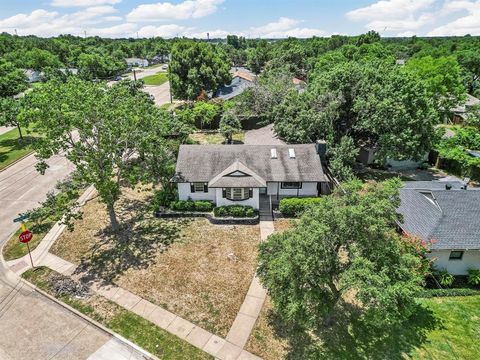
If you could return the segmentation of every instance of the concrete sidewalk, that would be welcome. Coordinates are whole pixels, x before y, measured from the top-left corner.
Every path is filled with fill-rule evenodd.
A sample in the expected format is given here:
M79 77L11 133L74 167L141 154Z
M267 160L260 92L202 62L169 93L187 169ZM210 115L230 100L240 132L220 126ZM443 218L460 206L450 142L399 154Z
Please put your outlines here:
M256 275L252 281L243 303L236 317L232 326L227 335L226 340L239 347L244 348L252 331L263 306L267 294ZM274 226L273 221L260 221L260 225L261 241L266 240L268 236L274 232Z

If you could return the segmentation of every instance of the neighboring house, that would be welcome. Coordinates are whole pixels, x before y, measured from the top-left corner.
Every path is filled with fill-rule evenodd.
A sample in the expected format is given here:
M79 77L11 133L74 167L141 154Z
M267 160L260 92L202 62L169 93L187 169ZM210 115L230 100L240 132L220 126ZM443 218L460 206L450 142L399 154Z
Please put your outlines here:
M262 204L266 204L271 208L271 203L276 203L283 197L317 196L330 193L329 180L323 170L321 156L324 160L326 146L324 142L319 141L315 144L281 145L181 145L176 166L176 173L172 181L177 183L179 200L208 200L214 202L217 206L237 204L251 206L256 209L260 208Z
M60 68L59 70L62 74L67 75L78 75L79 71L77 68Z
M233 98L239 95L249 87L253 85L256 80L256 75L247 69L239 67L239 68L231 68L232 78L232 82L219 88L215 94L215 97L225 100Z
M126 58L125 60L129 68L130 67L136 67L134 66L143 67L147 67L149 64L148 60L139 58Z
M408 159L404 160L398 160L391 158L387 158L383 165L390 168L394 170L399 170L416 169L428 160L428 152L419 160ZM359 152L356 160L360 163L366 166L373 164L377 159L376 154L378 148L365 145L360 146Z
M30 83L38 82L41 81L43 76L43 72L36 70L30 69L26 69L25 68L24 73L27 78L27 81Z
M456 181L413 181L406 182L404 187L400 190L401 205L397 210L403 217L403 221L399 226L406 233L418 236L426 242L432 241L428 257L435 259L434 267L440 270L445 269L450 273L456 275L466 275L471 268L480 269L480 192L475 188L467 188L464 182Z
M450 121L454 124L463 124L466 119L467 119L469 115L468 112L473 106L480 105L480 99L477 98L469 94L467 94L467 98L464 104L457 107L451 109L451 117Z

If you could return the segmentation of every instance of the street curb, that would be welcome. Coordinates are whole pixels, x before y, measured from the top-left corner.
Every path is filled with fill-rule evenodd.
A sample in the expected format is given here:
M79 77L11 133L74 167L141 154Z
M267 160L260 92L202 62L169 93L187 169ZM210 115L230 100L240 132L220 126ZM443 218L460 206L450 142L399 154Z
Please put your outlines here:
M29 153L16 160L2 169L1 168L0 172L2 172L15 165L19 162L30 156L35 154L35 151L33 151Z
M114 332L103 325L88 317L82 313L67 304L66 304L49 294L39 288L16 274L10 269L3 257L3 249L6 243L4 243L0 248L0 263L6 270L5 276L12 277L16 279L18 283L22 283L34 291L54 302L58 305L73 313L75 315L81 318L99 329L103 331L139 352L145 356L146 356L146 359L153 360L160 360L160 359L133 343L129 340Z
M113 331L70 306L61 301L24 279L19 277L20 281L24 283L35 291L53 301L57 304L68 310L73 313L77 316L88 322L99 329L105 332L144 355L146 359L155 360L160 360L159 358L140 347L129 340L118 334Z
M17 283L22 283L27 285L28 287L66 309L94 326L110 335L144 355L148 360L161 360L140 347L129 340L116 333L70 306L62 302L24 279L11 270L3 256L3 250L7 242L5 242L0 248L0 261L1 267L6 268L5 275L8 278L12 278L16 279ZM84 202L86 202L94 196L96 190L94 189ZM10 239L14 232L8 238ZM57 235L60 236L61 233Z

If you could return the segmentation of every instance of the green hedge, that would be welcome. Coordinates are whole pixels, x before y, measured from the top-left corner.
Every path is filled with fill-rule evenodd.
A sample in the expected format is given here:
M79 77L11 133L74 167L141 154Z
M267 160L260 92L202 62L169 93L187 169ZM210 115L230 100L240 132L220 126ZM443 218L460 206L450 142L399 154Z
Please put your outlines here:
M314 204L318 204L322 201L321 198L315 197L309 198L285 198L280 200L279 209L281 213L285 216L290 217L295 217L301 215L306 209L308 207Z
M177 211L194 212L210 212L213 208L213 203L209 201L203 201L183 200L179 200L175 201L170 202L170 209Z
M222 206L214 208L214 215L217 217L226 217L247 218L253 218L256 214L255 210L252 207L248 206L234 205L229 206Z
M465 296L480 295L480 290L473 289L469 288L451 288L447 289L425 289L418 294L418 297L424 298L441 297L461 296Z

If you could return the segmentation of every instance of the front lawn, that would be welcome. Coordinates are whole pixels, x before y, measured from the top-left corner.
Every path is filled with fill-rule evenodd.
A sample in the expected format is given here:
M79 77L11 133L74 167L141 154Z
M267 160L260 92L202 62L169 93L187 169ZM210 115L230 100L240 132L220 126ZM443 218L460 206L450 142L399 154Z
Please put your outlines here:
M171 220L154 218L148 207L149 193L127 192L117 207L124 229L118 234L112 234L108 227L108 217L104 205L97 199L90 201L84 208L83 219L76 222L73 233L65 232L52 247L51 252L69 261L77 264L91 275L114 283L220 336L226 336L241 306L255 271L257 251L260 235L258 226L239 225L233 226L212 225L205 219L185 219Z
M97 321L151 353L162 359L212 359L212 357L177 337L167 332L137 315L98 295L90 295L80 298L73 295L66 295L58 296L51 286L52 276L62 276L57 273L45 267L41 267L34 270L30 269L21 276L27 280L53 296L57 296L61 300L87 316Z
M168 81L168 75L165 73L158 73L156 74L147 76L142 78L141 80L143 80L145 85L151 85L158 86Z
M189 138L193 143L202 145L213 144L225 144L225 137L218 132L196 132L191 134L190 134ZM243 131L233 135L234 144L244 144L245 133Z
M392 329L379 330L378 337L370 338L354 325L340 325L319 335L317 339L295 327L282 321L273 311L270 299L266 301L249 339L246 349L266 360L315 358L336 359L463 359L480 359L480 345L477 340L480 336L480 296L468 296L464 297L447 297L418 300L419 307L410 320Z
M0 170L6 167L22 157L27 155L33 152L32 144L36 137L32 134L27 134L27 130L22 128L23 140L20 140L18 130L15 128L1 135L0 136Z

